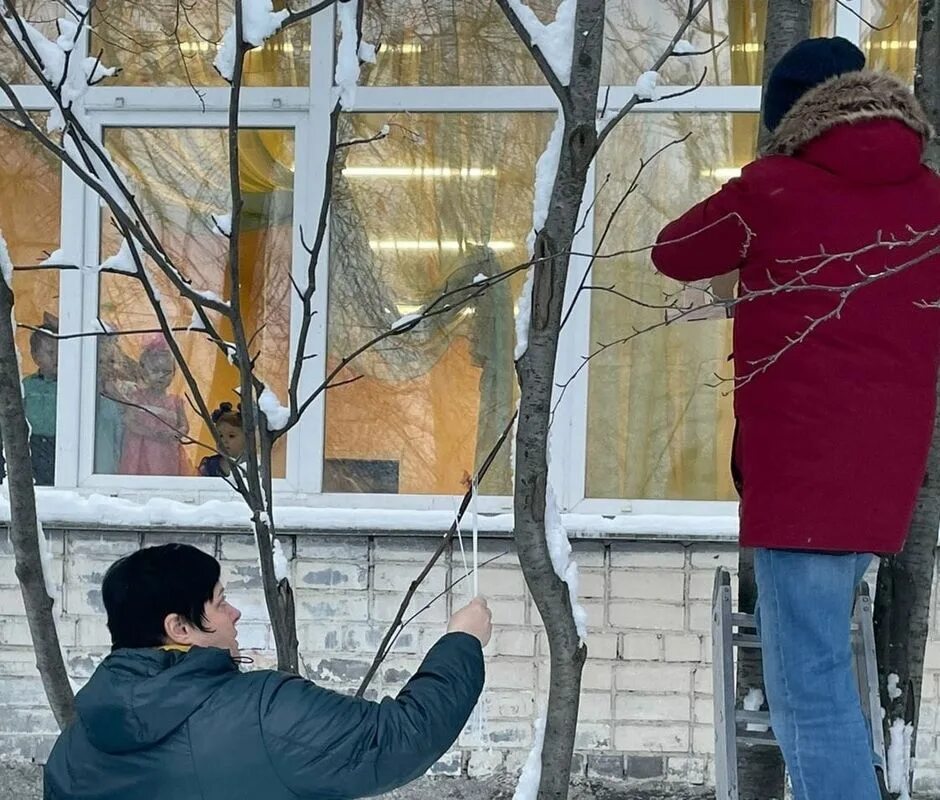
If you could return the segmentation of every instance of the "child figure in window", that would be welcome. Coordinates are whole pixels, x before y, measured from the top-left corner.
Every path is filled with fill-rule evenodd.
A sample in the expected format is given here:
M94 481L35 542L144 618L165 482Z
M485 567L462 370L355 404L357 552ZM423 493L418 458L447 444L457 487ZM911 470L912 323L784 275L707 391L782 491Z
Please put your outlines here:
M58 356L58 341L54 334L58 334L58 317L46 313L40 330L33 331L30 338L30 351L38 371L22 380L25 411L30 427L30 445L34 480L37 485L53 485L55 473L57 380Z
M131 404L125 409L122 451L119 470L121 474L154 475L185 475L188 463L179 440L188 433L188 423L182 399L168 392L176 371L175 359L162 335L155 335L146 342L139 358L140 385L128 393L127 401Z
M140 382L138 363L124 352L114 337L103 337L98 340L98 394L96 414L95 453L94 469L97 474L118 474L123 448L125 403L130 393Z
M231 459L238 461L242 458L245 447L245 438L242 426L242 419L240 405L236 411L231 403L223 402L212 414L212 419L217 426L224 454L217 454L203 458L198 467L199 474L208 477L227 477L231 475Z

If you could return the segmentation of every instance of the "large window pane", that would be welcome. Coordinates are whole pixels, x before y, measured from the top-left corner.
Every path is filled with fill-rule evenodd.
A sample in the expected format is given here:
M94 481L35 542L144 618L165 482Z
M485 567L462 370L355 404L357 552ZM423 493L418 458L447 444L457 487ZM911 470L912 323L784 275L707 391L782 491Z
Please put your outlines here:
M363 69L363 82L368 85L475 85L532 84L545 82L536 65L494 0L443 2L439 0L389 0L382 2L365 4L363 33L366 39L381 43L376 63ZM544 19L552 19L555 5L551 0L540 0L530 5Z
M716 47L716 51L705 56L670 59L661 71L664 84L693 85L698 81L704 68L708 68L707 83L721 85L757 85L761 83L768 0L715 0L704 9L689 30L686 38L701 52ZM640 75L650 69L672 39L690 7L687 0L611 0L607 6L605 54L602 82L613 84L633 84ZM813 0L813 27L815 35L831 35L833 24L833 0Z
M224 212L230 206L226 146L227 131L218 129L107 129L105 141L116 162L138 189L137 196L165 247L194 286L230 300L232 291L226 268L227 240L214 232L210 214ZM161 334L116 336L99 342L98 411L96 428L95 471L100 473L194 475L207 450L195 445L182 447L173 432L185 429L198 442L211 443L211 435L186 398L188 391L180 372L170 361ZM281 398L285 398L289 360L289 317L292 232L294 144L292 130L242 130L240 142L244 208L240 241L241 299L247 334L252 340L260 375ZM176 337L211 409L226 401L237 407L238 372L200 332L176 332ZM100 277L100 315L103 325L115 331L152 331L157 319L140 285L131 277L107 273ZM152 266L151 273L171 325L185 328L192 323L193 309ZM116 253L120 241L110 220L102 221L102 256ZM276 452L274 477L284 477L284 451ZM233 338L228 324L220 323L220 334L227 339Z
M226 85L213 66L220 42L232 19L233 0L200 0L196 2L173 0L155 0L145 3L134 0L98 0L95 6L96 16L91 46L93 51L102 50L104 64L122 67L121 75L111 82L132 85L182 85L207 86ZM310 24L304 22L292 26L248 53L245 64L245 85L266 86L299 86L308 84L310 57ZM274 0L275 9L287 8L286 0Z
M663 304L681 287L653 271L647 251L637 255L597 259L592 285L609 287L652 308L603 291L591 292L591 346L626 338L635 330L654 329L600 354L590 362L586 490L589 497L673 499L729 499L734 496L729 474L733 414L728 384L720 384L716 376L730 377L731 321L721 319L682 321L663 327ZM753 157L758 123L756 115L657 114L630 116L602 150L599 174L611 175L610 184L601 192L596 211L598 238L633 177L637 163L671 141L692 134L686 143L669 148L653 161L641 178L639 188L620 213L600 251L603 255L641 249L653 242L662 226L686 210L693 200L705 198Z
M391 116L374 114L343 118L344 139L369 138L389 123L389 137L371 144L342 150L334 182L328 348L330 364L448 289L470 284L478 274L492 275L526 261L525 238L531 226L534 165L547 140L553 120L549 114L432 114ZM386 341L354 362L342 377L360 380L327 392L325 491L463 493L463 480L490 450L513 412L516 387L513 365L514 303L524 278L521 273L454 311L423 322L415 331ZM481 489L490 494L510 494L509 448L504 450Z
M368 40L381 42L376 65L364 69L363 81L372 85L466 85L541 84L544 79L495 2L392 0L365 4L364 34ZM662 71L665 83L689 85L696 82L707 65L709 84L760 84L767 0L715 0L699 17L687 36L703 51L729 39L708 56L670 60ZM633 85L638 76L649 69L671 39L689 7L686 0L612 0L608 3L602 83ZM814 0L814 32L818 35L831 35L833 0ZM552 20L558 3L553 0L540 0L529 4L543 21Z
M68 15L62 0L19 0L15 7L22 19L28 22L48 37L54 38L57 36L56 19ZM19 52L4 31L0 28L0 76L12 84L33 84L39 82L33 73L29 70Z
M0 126L0 228L8 244L13 262L18 267L35 266L58 248L60 233L60 217L61 169L56 159L26 134ZM34 477L39 484L48 485L54 483L58 349L55 339L36 330L20 329L15 336L20 354L25 406L30 427ZM17 270L13 276L17 323L58 332L59 282L56 270Z
M863 0L862 15L875 29L866 24L862 26L862 45L868 57L868 64L871 69L882 71L890 71L913 83L916 63L916 52L918 32L918 14L919 2L915 0Z

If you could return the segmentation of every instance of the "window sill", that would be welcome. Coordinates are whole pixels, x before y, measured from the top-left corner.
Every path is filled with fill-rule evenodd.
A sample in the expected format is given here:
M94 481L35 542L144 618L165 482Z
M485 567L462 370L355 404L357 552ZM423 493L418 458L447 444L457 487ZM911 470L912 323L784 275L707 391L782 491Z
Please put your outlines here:
M180 493L173 497L119 497L39 487L37 493L40 522L50 527L120 531L150 529L243 533L251 531L249 514L243 502L231 494L220 493L215 497L201 492L198 501L193 494ZM450 528L455 512L448 508L409 509L323 506L323 500L337 497L290 495L278 499L274 518L280 529L286 533L389 534L403 533L438 536ZM734 542L737 536L738 519L736 514L638 513L631 512L611 514L565 513L562 518L571 539L602 540L608 539L675 542L696 541ZM507 538L512 534L512 513L480 512L479 531L488 537ZM9 521L10 507L7 497L0 497L0 525ZM472 521L465 516L464 529L469 530Z

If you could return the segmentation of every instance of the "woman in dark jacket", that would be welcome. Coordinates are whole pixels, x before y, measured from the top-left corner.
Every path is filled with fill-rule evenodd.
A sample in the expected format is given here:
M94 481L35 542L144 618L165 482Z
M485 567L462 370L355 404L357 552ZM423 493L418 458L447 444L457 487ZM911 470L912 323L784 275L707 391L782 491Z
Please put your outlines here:
M923 478L934 419L940 347L940 311L925 307L940 297L940 180L922 161L930 130L925 114L907 87L893 76L864 72L864 54L844 39L816 39L798 44L774 69L765 98L765 122L773 134L769 154L744 168L741 177L664 229L652 258L661 272L680 281L698 281L741 270L734 325L735 409L738 425L734 457L742 479L741 544L755 548L767 696L775 734L782 747L798 800L878 800L880 796L851 666L850 619L855 589L874 554L894 553L902 547Z
M103 596L115 649L76 697L78 719L59 739L44 770L46 800L336 800L379 794L403 785L423 774L455 741L477 702L484 680L482 647L490 637L490 615L483 600L475 601L452 617L448 633L433 647L418 670L397 697L374 702L329 691L299 677L272 671L240 672L236 662L238 612L226 601L217 560L191 546L169 545L141 550L114 564L104 579Z

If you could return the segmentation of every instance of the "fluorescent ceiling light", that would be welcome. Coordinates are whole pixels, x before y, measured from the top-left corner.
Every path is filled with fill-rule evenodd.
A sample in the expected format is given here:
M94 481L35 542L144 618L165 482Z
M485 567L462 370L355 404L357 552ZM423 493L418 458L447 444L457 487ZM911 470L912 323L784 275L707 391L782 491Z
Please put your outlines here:
M722 180L729 180L740 177L742 170L738 167L720 167L718 168L702 170L699 177L708 178L714 178Z
M474 178L493 177L497 175L497 170L492 168L468 167L464 168L448 167L366 166L352 166L343 169L343 173L346 177L355 178L373 177L394 178Z
M509 241L491 241L487 243L463 242L456 240L406 240L389 239L385 240L370 240L369 245L372 250L383 251L411 250L418 251L439 251L461 252L468 247L477 246L486 247L494 251L509 251L517 248L517 243Z
M411 43L406 43L402 44L382 44L379 50L379 54L387 52L395 52L403 54L418 54L423 52L423 47L421 44Z

